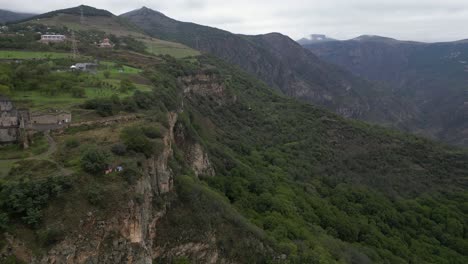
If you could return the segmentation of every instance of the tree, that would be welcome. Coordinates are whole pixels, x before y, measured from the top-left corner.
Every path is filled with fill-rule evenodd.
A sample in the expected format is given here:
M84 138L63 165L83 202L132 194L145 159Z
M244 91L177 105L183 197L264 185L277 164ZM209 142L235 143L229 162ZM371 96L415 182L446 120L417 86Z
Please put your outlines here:
M86 150L81 159L81 167L87 172L96 175L103 172L107 167L108 166L109 156L110 156L108 152L101 150L93 148Z
M125 93L129 91L137 89L136 88L136 87L131 81L127 79L122 79L120 83L120 92Z
M109 78L111 74L110 71L107 70L103 72L105 78L108 79Z
M9 95L11 94L11 90L10 87L9 87L5 85L0 84L0 95Z
M121 137L128 149L132 150L136 152L144 153L146 156L150 156L153 152L153 147L151 141L146 137L141 129L137 127L127 127L129 128L125 128L122 132Z
M82 98L86 97L86 92L84 88L80 87L74 87L71 89L71 93L73 97L78 98Z
M8 214L1 212L0 213L0 230L4 230L8 227L9 217L8 219Z

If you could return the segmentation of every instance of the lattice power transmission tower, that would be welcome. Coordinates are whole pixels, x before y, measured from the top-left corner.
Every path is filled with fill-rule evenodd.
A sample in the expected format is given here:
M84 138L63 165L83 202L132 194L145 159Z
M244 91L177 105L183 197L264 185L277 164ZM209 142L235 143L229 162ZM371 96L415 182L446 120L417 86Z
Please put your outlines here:
M73 59L76 59L79 55L78 46L77 48L77 43L74 31L72 31L71 40L71 47L72 45L71 50Z
M85 21L84 17L83 6L80 6L80 24L84 24L84 19Z

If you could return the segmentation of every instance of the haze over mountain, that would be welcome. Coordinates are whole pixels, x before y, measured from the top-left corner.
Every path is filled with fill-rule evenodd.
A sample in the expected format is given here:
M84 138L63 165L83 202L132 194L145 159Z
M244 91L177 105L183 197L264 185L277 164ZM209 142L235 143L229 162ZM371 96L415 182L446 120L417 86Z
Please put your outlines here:
M308 44L304 46L316 54L321 58L345 68L359 76L374 81L378 81L386 84L403 97L411 101L419 110L421 123L412 125L415 130L427 135L455 144L468 145L468 58L468 42L464 41L433 43L426 43L406 41L401 41L390 38L375 36L363 36L350 40Z
M253 36L233 34L227 31L191 23L176 21L159 12L144 7L120 16L125 18L142 28L145 32L155 37L165 40L179 42L208 54L212 54L238 66L259 78L286 95L311 103L325 107L346 117L354 118L397 126L404 119L413 118L413 109L387 91L372 83L356 77L341 68L326 63L288 37L278 33L273 33Z
M69 0L65 1L47 0L41 0L41 4L37 4L37 0L22 0L8 1L4 0L1 5L1 9L20 11L30 13L44 13L52 10L61 9L82 4L101 7L108 10L115 14L120 14L144 5L181 21L188 21L225 29L231 32L252 35L270 32L280 32L294 39L298 39L313 32L323 33L341 39L347 39L362 34L369 34L389 36L394 36L400 39L408 39L420 41L451 41L466 38L466 32L462 27L452 26L468 24L468 2L464 0L452 0L448 1L432 0L419 1L385 0L378 1L362 0L345 1L341 0L317 1L291 0L287 2L288 8L284 8L286 2L279 0L259 0L255 1L243 0L224 2L221 6L219 0L163 0L157 1L139 0L129 1L107 0Z
M36 14L25 13L21 13L5 10L0 9L0 23L12 22L28 18L33 16Z
M310 36L302 38L296 41L300 44L303 45L305 45L315 43L325 42L332 41L336 41L336 39L330 38L325 35L321 34L311 34Z

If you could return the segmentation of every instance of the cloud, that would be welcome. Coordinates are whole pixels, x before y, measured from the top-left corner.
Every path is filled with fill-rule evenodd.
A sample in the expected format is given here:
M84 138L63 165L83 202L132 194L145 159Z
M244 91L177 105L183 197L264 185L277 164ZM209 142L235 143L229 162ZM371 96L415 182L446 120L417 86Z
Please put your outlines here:
M225 1L221 0L135 0L131 1L113 0L69 0L65 1L47 0L41 0L41 5L37 4L38 0L0 0L0 8L28 12L43 12L85 4L100 8L107 9L115 14L119 14L145 6L162 12L169 16L179 20L198 23L220 28L236 33L249 34L258 34L272 32L280 32L296 39L312 33L323 33L336 38L345 39L364 34L384 35L401 39L407 39L425 41L442 41L468 38L468 33L464 29L464 25L468 24L468 1L464 0L363 0L258 0L254 1L250 0Z

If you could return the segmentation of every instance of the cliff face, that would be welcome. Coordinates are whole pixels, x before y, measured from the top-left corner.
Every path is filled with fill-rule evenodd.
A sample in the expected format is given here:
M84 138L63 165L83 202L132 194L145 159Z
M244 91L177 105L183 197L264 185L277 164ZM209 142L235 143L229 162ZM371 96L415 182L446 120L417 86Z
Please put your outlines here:
M7 240L11 253L29 263L122 263L151 264L154 259L159 258L171 259L176 256L190 256L205 263L216 263L223 262L222 258L216 248L216 238L212 233L206 235L212 239L205 241L192 241L185 243L158 243L158 236L163 236L168 230L159 228L159 223L165 217L175 198L176 194L174 187L174 174L168 163L173 155L173 149L175 142L175 131L179 144L181 138L185 138L184 132L176 127L178 117L178 113L168 113L168 120L169 128L163 138L164 148L160 154L149 157L143 164L144 172L142 176L132 188L131 192L141 198L137 201L131 200L117 208L111 218L104 219L96 215L94 211L89 211L71 235L67 236L63 241L49 249L46 255L38 257L20 241L11 236L7 236ZM188 164L192 167L196 174L210 175L215 174L208 157L201 145L193 141L185 141L184 145L187 151L186 155ZM155 206L156 199L160 203Z
M17 251L24 251L30 254L24 254L25 260L31 263L127 263L150 264L157 255L156 246L153 242L158 233L157 226L158 221L165 216L167 204L157 209L153 206L153 200L157 197L161 197L173 191L173 174L167 163L172 154L173 128L177 118L177 114L171 112L168 116L170 128L164 138L164 149L160 155L150 157L144 165L146 169L144 174L134 186L132 191L143 198L137 203L131 200L119 208L115 208L115 215L109 219L99 219L92 211L88 212L87 217L80 220L80 224L72 236L68 236L65 240L48 251L47 255L43 257L35 257L26 249L17 246L13 247ZM14 243L14 239L9 242Z
M158 153L144 159L141 165L142 174L136 183L131 185L129 192L132 196L112 209L112 215L104 217L97 209L90 210L79 219L79 225L62 240L47 250L46 254L36 255L25 243L12 236L7 236L9 252L0 252L4 255L13 255L28 263L40 264L51 263L122 263L151 264L156 259L165 262L171 262L181 256L188 257L201 263L235 263L226 246L227 237L231 238L239 236L238 242L246 240L252 252L261 252L259 256L271 254L271 250L257 233L245 227L238 215L233 215L232 209L225 209L220 197L213 197L199 186L188 183L190 187L175 184L177 177L181 177L181 171L174 171L170 163L176 162L189 170L196 176L190 179L215 176L215 171L206 148L187 123L182 103L177 112L167 113L167 127L162 138L164 147ZM197 100L202 97L221 106L234 103L237 98L228 92L223 80L216 75L201 73L179 79L179 83L183 88L179 91L184 94L185 100ZM176 151L182 160L174 158ZM206 216L213 213L217 216ZM233 249L238 246L228 246Z

